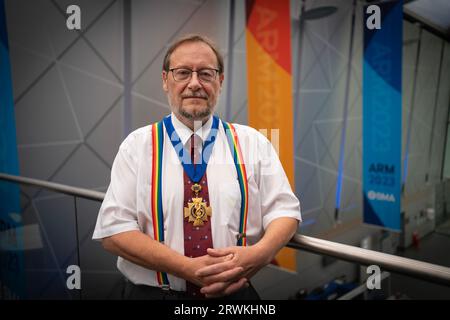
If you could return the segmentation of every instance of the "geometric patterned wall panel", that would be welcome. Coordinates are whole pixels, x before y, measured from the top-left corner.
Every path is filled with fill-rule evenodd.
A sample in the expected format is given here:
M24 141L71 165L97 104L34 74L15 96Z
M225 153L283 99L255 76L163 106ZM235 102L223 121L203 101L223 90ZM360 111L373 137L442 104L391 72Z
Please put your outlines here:
M410 134L407 175L406 179L405 194L412 194L421 190L426 182L426 175L429 169L429 147L433 142L431 138L433 123L433 110L435 106L436 92L438 88L438 79L440 64L440 56L442 40L431 34L425 30L421 31L419 56L416 73L416 81L414 94L411 98L411 104L405 108L409 109L409 116L408 121L403 126L404 130L409 130ZM437 134L442 135L442 132Z
M247 109L246 14L244 1L235 1L234 11L230 12L230 1L200 0L161 1L157 0L130 0L130 16L125 15L124 6L129 0L5 0L12 72L20 175L103 191L108 187L112 162L128 127L132 130L159 120L170 112L166 97L161 87L161 71L163 55L169 43L186 33L203 33L215 40L225 56L225 82L216 112L226 120L244 124L248 122ZM333 0L291 0L292 49L294 118L295 191L301 202L304 221L300 232L309 235L332 238L328 234L337 227L361 226L362 207L361 186L362 138L362 62L363 38L362 5L358 0L355 9L351 1ZM441 63L442 40L413 24L404 21L403 64L402 155L404 159L409 135L406 194L417 192L427 183L433 184L440 180L450 93L450 45L445 42L443 58ZM77 298L64 291L62 271L66 264L81 261L85 282L85 298L109 297L121 282L115 266L115 258L90 239L99 207L99 203L23 186L22 191L22 207L25 223L39 225L43 239L43 248L32 253L40 264L28 266L33 275L47 272L35 292L45 292L49 298L62 292L69 298ZM66 9L69 4L78 4L82 12L82 30L70 32L66 27ZM335 219L336 194L339 160L343 156L343 172L339 219ZM80 256L76 251L75 212L77 212L80 247ZM125 62L124 43L130 43L131 60ZM131 101L127 102L124 95L127 88L131 91ZM125 70L130 70L130 83L126 83ZM125 123L124 113L131 116L130 123ZM129 38L125 38L127 24L131 32ZM52 280L55 284L54 291L49 290Z
M299 78L294 93L298 96L295 108L295 124L296 192L301 200L304 223L302 233L317 234L333 227L336 222L334 218L337 174L339 161L346 89L348 94L347 107L348 111L346 133L343 184L341 196L340 221L344 222L352 219L356 208L360 207L360 195L354 191L360 189L360 167L361 113L360 109L361 101L360 89L361 69L358 59L361 49L361 42L355 42L356 36L361 31L354 27L354 40L351 39L352 21L352 3L341 1L306 1L304 16L300 16L301 25L293 42L299 53L295 59L300 59L300 65L294 61L294 65L298 70ZM333 6L335 10L318 16L310 16L310 12L325 5ZM352 40L353 46L351 61L349 51Z
M122 54L122 1L56 1L46 0L28 1L6 1L6 9L12 71L18 150L21 175L77 186L104 191L108 185L111 165L122 138L122 93L123 89ZM85 297L92 296L93 291L86 288L97 288L96 297L106 297L120 278L115 267L115 258L91 240L93 228L100 203L84 200L31 187L23 187L22 192L23 224L39 225L42 248L25 252L25 264L29 298L79 298L79 293L68 291L66 287L66 268L73 264L80 264L82 271L82 281ZM69 31L66 26L66 9L69 4L80 5L82 13L82 31ZM90 255L101 261L108 262L108 268L98 271L100 263L92 264L87 259ZM80 249L78 254L77 245L76 226L78 230ZM87 201L89 205L81 206Z

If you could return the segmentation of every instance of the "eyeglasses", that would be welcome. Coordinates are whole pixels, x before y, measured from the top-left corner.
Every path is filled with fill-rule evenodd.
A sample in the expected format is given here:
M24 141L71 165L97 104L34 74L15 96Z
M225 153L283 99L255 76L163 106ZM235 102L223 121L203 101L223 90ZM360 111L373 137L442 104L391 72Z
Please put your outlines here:
M187 68L171 68L173 69L169 69L169 73L171 70L174 80L180 82L189 81L192 77L193 72L196 72L197 74L198 79L202 82L211 82L215 80L218 72L219 72L219 70L210 68L206 68L200 69L195 71Z

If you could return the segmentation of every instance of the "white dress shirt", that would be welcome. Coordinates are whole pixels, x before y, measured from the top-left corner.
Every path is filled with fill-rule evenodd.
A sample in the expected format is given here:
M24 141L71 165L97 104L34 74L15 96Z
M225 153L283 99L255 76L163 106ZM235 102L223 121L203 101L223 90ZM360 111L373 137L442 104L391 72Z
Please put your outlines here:
M150 209L151 197L152 157L151 125L135 130L122 142L112 167L110 184L99 212L93 236L96 240L127 231L138 230L153 237L152 214ZM233 124L236 130L246 167L248 183L248 205L247 240L248 245L255 244L262 236L269 223L278 217L291 217L301 221L300 204L293 192L277 155L270 142L261 133L245 125ZM239 231L241 195L236 170L224 129L220 121L218 132L207 167L209 197L212 210L211 220L213 244L214 248L228 247L236 245L237 235ZM163 164L162 169L162 197L164 217L164 227L165 245L184 255L183 218L183 202L184 198L183 167L164 128ZM119 257L117 264L119 270L133 283L158 286L156 272L145 268ZM184 146L188 142L193 132L183 124L172 114L172 123ZM212 116L195 134L204 142L212 128ZM185 291L185 280L168 274L170 288Z

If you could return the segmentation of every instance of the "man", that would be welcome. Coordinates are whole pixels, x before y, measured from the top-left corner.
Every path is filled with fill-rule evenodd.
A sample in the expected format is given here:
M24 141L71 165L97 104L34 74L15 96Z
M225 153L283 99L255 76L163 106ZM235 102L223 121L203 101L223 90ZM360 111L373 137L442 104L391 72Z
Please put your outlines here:
M229 125L213 115L224 77L223 58L210 40L199 35L189 35L175 42L168 50L163 62L162 85L167 95L172 114L157 124L138 129L130 134L121 145L112 167L111 181L99 214L93 239L101 239L105 249L119 256L117 266L127 279L124 297L133 299L206 298L255 299L259 297L248 281L256 272L272 261L276 254L293 236L301 219L298 199L294 195L278 158L269 141L254 129L241 125Z

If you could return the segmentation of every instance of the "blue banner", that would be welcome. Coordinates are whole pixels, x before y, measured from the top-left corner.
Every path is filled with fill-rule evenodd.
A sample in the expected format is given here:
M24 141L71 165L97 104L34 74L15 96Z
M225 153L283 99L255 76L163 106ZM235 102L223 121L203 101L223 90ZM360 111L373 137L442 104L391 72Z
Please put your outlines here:
M23 242L22 225L20 211L20 192L18 184L2 181L0 181L0 289L2 299L24 298ZM0 172L17 175L19 174L15 123L10 66L4 1L0 0L0 129Z
M401 146L402 98L401 94L402 54L402 30L403 20L402 1L393 1L364 6L364 53L363 76L363 181L364 223L370 224L397 231L401 231Z

